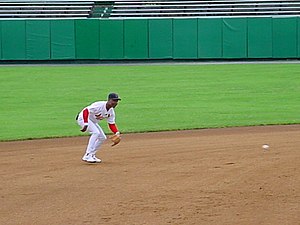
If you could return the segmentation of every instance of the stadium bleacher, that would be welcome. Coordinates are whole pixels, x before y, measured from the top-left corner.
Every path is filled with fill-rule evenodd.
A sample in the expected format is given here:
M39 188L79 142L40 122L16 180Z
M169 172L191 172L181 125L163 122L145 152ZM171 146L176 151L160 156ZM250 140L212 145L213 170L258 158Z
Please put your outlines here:
M149 17L147 18L166 17L203 17L246 16L269 16L300 15L300 0L180 0L162 0L158 1L150 0L146 1L136 0L116 0L110 16L110 18L116 18L121 17L132 18Z
M111 8L112 2L108 1L98 0L49 0L45 1L39 0L7 0L5 1L0 1L0 18L80 18L101 17L105 17L107 14L108 8Z
M0 3L0 19L11 18L109 18L113 19L126 18L149 18L204 17L238 17L245 16L249 17L262 16L300 16L300 0L157 0L117 0L113 1L97 0L49 0L45 1L39 0L2 0Z

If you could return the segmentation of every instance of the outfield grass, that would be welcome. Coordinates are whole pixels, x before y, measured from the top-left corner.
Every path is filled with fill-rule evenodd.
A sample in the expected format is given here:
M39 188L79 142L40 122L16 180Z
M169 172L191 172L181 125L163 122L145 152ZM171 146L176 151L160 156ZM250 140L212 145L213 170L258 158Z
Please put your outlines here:
M120 93L122 100L116 110L117 116L117 124L122 132L136 132L187 129L272 124L291 124L300 123L300 106L299 102L300 90L300 64L234 64L230 65L167 65L156 66L152 65L140 66L36 66L0 67L0 95L1 99L0 140L8 140L82 135L74 119L77 112L94 101L106 99L107 94L112 91ZM102 122L102 127L108 132L107 125Z

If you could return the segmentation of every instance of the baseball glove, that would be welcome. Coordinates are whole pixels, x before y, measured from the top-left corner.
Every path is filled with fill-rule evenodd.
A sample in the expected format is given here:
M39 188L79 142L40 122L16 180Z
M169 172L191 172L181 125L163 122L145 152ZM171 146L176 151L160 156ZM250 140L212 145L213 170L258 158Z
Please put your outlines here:
M112 140L112 145L110 146L114 146L120 143L121 139L120 135L118 134L116 134L110 137L111 142Z

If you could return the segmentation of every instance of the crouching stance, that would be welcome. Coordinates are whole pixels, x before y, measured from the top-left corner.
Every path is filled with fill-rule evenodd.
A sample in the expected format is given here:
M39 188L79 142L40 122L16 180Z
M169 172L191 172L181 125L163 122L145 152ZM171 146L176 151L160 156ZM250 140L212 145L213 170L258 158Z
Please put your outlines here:
M97 158L96 155L97 151L100 149L101 145L107 138L104 132L98 123L105 118L107 120L110 130L115 134L113 139L114 143L113 145L119 143L120 139L120 133L115 123L115 113L114 109L117 105L120 99L117 93L109 93L107 101L97 101L86 107L79 113L76 119L78 124L81 128L82 132L88 131L91 135L84 155L81 160L91 163L100 163L101 159Z

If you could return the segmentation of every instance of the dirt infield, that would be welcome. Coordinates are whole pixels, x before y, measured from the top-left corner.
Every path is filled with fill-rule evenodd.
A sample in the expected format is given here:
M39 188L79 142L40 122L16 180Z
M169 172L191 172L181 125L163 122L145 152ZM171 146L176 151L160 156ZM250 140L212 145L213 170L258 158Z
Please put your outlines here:
M11 142L0 142L0 172L1 176L0 191L0 224L43 225L65 224L80 225L110 224L119 225L154 225L177 224L252 225L296 225L300 222L300 125L274 126L216 129L136 134L123 135L122 143L113 149L106 142L98 155L104 162L100 164L88 164L81 161L88 137ZM270 150L263 150L261 146L267 142L270 146Z

